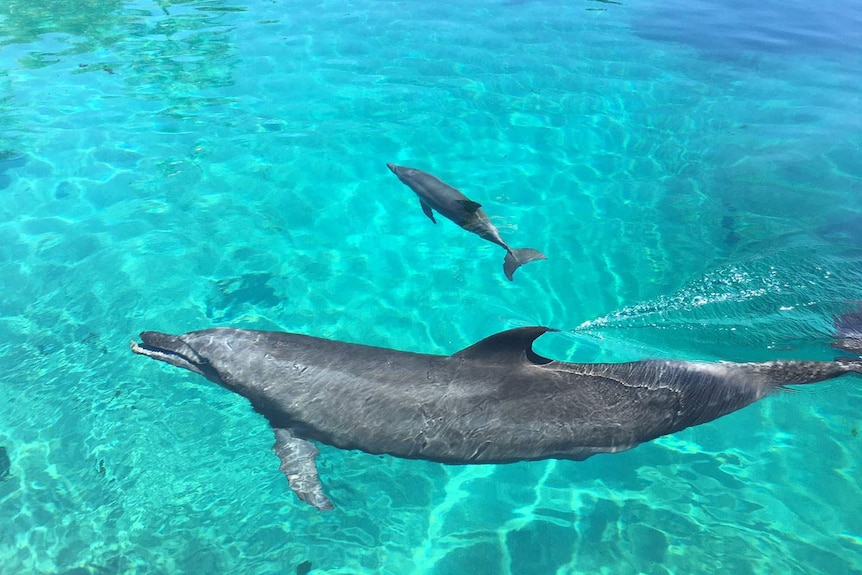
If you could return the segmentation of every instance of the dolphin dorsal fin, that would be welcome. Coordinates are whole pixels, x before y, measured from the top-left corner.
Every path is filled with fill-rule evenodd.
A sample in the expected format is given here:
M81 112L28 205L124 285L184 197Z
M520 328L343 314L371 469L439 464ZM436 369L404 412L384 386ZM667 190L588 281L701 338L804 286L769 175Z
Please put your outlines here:
M465 198L466 199L458 200L458 201L465 210L469 213L473 213L480 209L482 206L481 204Z
M462 350L450 357L470 361L478 361L499 364L528 362L536 364L544 364L553 361L535 353L532 348L533 341L545 333L558 330L541 326L531 326L507 330L490 336Z

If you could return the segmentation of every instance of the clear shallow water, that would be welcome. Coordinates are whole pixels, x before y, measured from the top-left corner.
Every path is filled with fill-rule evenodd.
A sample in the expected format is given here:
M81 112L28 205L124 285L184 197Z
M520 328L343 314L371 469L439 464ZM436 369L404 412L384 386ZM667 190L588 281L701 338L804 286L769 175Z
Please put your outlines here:
M488 2L448 3L95 2L3 4L0 18L0 443L9 449L12 477L0 483L0 572L5 573L293 573L308 560L313 573L859 573L862 569L860 379L850 378L772 398L718 421L609 457L496 466L455 467L321 448L320 475L338 510L324 515L296 501L278 470L267 424L240 399L194 376L130 355L126 343L144 328L178 333L219 324L283 330L433 353L451 353L491 333L537 322L568 331L541 339L540 351L569 360L623 360L654 356L715 359L828 358L831 316L862 297L862 117L859 111L861 10L841 4L764 3L750 10L721 3ZM388 161L425 168L484 204L506 240L549 255L504 280L501 250L444 221L434 226L384 165Z

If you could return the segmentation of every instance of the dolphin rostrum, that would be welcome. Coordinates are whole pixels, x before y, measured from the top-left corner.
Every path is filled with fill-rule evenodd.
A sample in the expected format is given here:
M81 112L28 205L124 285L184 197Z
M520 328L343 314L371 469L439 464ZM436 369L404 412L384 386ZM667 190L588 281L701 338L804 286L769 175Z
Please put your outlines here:
M423 212L435 223L434 210L461 227L505 249L507 253L504 259L504 274L512 282L514 273L521 265L537 260L543 260L547 257L539 251L531 248L523 248L513 249L503 241L497 229L490 221L480 204L469 199L461 192L432 175L417 169L387 163L387 167L406 185L418 195Z
M320 486L315 461L318 451L311 440L346 449L457 464L498 463L551 458L581 460L597 453L611 453L630 449L646 441L718 418L748 405L787 385L815 383L853 372L862 374L862 358L852 357L830 361L774 361L759 363L718 363L656 360L621 363L568 363L544 358L531 349L534 340L551 329L544 327L522 327L495 334L451 356L422 354L322 339L298 334L224 328L208 329L177 336L154 332L141 333L142 344L131 342L132 351L197 373L249 399L254 409L266 417L276 434L275 449L291 488L299 498L323 510L333 507Z

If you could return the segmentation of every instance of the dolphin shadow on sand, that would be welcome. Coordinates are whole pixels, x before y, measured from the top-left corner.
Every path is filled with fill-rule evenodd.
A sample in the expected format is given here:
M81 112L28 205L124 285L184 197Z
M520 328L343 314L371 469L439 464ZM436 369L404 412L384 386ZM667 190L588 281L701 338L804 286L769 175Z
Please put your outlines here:
M300 499L322 510L334 508L320 484L315 461L319 451L311 441L346 449L454 464L500 463L551 458L581 460L598 453L613 453L630 449L643 442L713 420L740 409L788 385L814 383L862 371L862 357L839 358L834 361L779 361L744 363L656 360L621 363L567 363L543 357L532 350L534 340L551 329L544 327L524 327L495 334L451 356L430 355L328 340L297 334L224 328L208 329L177 336L154 332L141 333L141 343L131 342L131 351L196 373L248 399L255 410L266 417L277 438L274 447L291 488ZM860 349L858 338L862 318L850 318L841 334L844 350Z
M507 252L504 261L504 274L512 282L514 272L522 265L533 261L546 259L545 255L539 251L531 248L523 248L513 249L503 241L498 231L482 208L480 204L469 199L461 192L432 175L417 169L388 163L387 166L401 181L415 192L419 198L423 212L435 223L434 210L466 230L478 235L484 239L504 248Z

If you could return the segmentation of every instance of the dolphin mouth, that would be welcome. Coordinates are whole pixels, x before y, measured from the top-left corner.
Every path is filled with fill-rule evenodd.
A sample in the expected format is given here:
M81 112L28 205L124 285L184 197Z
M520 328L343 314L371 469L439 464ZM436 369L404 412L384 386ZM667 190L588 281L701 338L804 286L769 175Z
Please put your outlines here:
M393 173L397 175L397 168L399 167L392 163L387 163L386 165L389 170Z
M205 376L201 367L202 359L184 342L179 337L157 332L144 332L140 334L142 342L138 343L133 341L130 342L130 349L134 353L155 359Z

